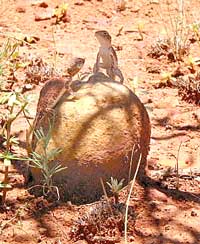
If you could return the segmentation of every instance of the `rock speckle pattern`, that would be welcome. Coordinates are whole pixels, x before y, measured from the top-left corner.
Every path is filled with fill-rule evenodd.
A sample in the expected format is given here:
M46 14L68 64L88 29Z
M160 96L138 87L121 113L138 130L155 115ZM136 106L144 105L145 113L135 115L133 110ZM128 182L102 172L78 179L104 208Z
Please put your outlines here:
M104 182L109 181L111 176L120 180L124 177L126 185L128 181L131 153L134 147L134 151L131 174L133 177L139 158L141 152L142 154L139 176L145 175L146 159L149 150L150 134L150 123L148 115L145 108L136 95L125 86L119 83L113 81L102 74L98 74L91 77L89 81L80 85L79 90L75 92L75 97L64 96L55 108L55 121L49 146L49 150L53 148L61 148L62 151L55 161L60 163L67 168L67 169L55 175L53 184L60 185L64 196L75 195L83 196L90 200L98 198L102 193L102 187L99 179L102 178ZM34 179L37 184L41 179L40 171L32 167L32 174ZM41 151L41 143L37 142L36 149L37 153ZM46 132L48 129L48 122L43 122L42 126Z

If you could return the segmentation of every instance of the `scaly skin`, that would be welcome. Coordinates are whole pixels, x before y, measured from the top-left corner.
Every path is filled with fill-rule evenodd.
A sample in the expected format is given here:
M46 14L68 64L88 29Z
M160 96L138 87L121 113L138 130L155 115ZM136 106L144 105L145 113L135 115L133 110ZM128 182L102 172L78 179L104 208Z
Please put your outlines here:
M100 68L106 69L106 72L111 79L115 80L115 76L117 76L120 78L120 82L123 83L124 79L123 75L121 71L118 67L118 60L117 55L112 45L111 41L112 41L111 37L107 31L103 30L95 32L95 36L99 42L100 44L99 53L98 51L96 62L94 66L93 71L95 73L99 72ZM100 63L100 59L102 59L102 63Z

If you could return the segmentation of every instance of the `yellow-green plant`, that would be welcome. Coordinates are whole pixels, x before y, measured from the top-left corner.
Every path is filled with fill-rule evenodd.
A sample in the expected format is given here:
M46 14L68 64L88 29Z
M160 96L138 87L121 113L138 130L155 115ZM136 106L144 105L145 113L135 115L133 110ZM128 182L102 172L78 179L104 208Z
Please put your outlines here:
M110 191L111 191L113 195L115 200L115 204L118 204L119 200L119 193L121 190L123 186L123 183L124 179L122 179L119 183L118 180L113 178L112 176L110 182L106 182L109 187L110 187Z
M200 47L200 23L199 22L195 22L191 24L191 28L195 36L197 42Z
M16 142L16 138L12 136L12 127L13 123L22 113L26 114L27 110L26 108L29 102L30 98L30 96L25 96L21 94L21 90L14 90L16 91L9 92L5 92L0 99L0 103L1 105L5 105L6 103L8 113L7 114L3 116L2 120L4 125L3 124L2 136L4 137L5 141L5 152L1 153L0 157L3 161L3 162L5 169L4 174L4 178L3 182L0 183L0 190L2 190L3 191L2 202L4 204L6 200L6 194L9 189L11 189L11 185L9 184L9 180L8 176L9 172L9 168L12 162L12 160L19 159L20 159L13 154L11 148L14 142Z
M67 3L63 3L61 4L54 9L54 15L56 18L56 23L59 23L63 18L64 17L65 17L67 12L68 6L68 4Z
M62 165L58 163L56 164L51 165L51 161L55 159L57 155L61 153L62 150L59 148L48 150L48 146L51 136L52 130L52 126L50 122L49 124L49 129L46 135L45 134L42 128L39 129L34 132L37 140L41 142L43 152L39 153L35 151L31 153L31 157L29 158L30 162L30 167L38 168L40 170L43 177L43 186L42 184L43 190L43 194L45 195L55 189L57 190L58 200L59 198L59 192L57 187L53 185L53 176L57 173L61 171L66 169L68 167L62 167Z
M141 42L144 38L143 34L144 32L144 23L143 22L139 22L137 26L138 32L140 36L140 37Z
M5 168L4 173L4 179L1 183L0 181L0 191L2 191L3 192L1 204L5 204L6 200L6 197L7 191L11 190L12 188L11 184L9 182L9 169L11 165L13 160L28 160L24 158L20 158L15 155L11 152L10 151L6 151L2 153L0 153L0 159L3 160L3 164Z
M14 72L19 68L21 67L21 64L18 59L19 55L19 48L22 43L22 41L17 40L13 38L8 38L2 46L2 47L0 51L0 87L2 88L6 82L7 84L8 80L11 84L14 84L14 80L15 80L14 76Z
M159 1L159 6L160 8L158 12L163 22L166 34L167 34L167 40L171 49L171 53L170 57L176 61L182 61L184 56L187 52L189 46L188 42L189 32L190 30L189 25L186 20L184 2L184 0L177 0L176 3L177 9L173 16L172 14L171 3L169 0L166 0L166 4L168 9L169 23L170 24L166 24L167 20L163 18L160 13L162 13L162 6L160 2Z

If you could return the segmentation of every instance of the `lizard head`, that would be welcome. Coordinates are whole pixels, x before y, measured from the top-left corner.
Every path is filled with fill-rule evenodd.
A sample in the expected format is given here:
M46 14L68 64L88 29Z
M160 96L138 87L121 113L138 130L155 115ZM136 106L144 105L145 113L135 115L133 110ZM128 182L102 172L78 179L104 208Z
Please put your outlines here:
M83 58L78 57L74 58L74 62L73 60L75 66L76 66L81 69L83 66L85 62L85 59Z
M68 68L67 67L67 72L70 77L72 77L79 72L82 68L85 62L85 59L83 58L75 57L77 58L73 58Z
M101 31L96 31L95 34L95 36L99 42L102 46L110 46L111 44L111 37L109 33L105 30L99 30Z

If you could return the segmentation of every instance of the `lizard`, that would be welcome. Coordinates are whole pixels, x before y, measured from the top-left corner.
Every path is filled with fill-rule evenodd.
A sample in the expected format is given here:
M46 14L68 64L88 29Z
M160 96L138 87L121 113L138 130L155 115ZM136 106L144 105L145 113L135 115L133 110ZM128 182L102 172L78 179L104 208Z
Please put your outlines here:
M118 67L118 60L117 55L112 45L112 39L109 33L105 30L95 31L95 36L99 42L100 44L99 50L97 55L96 62L94 66L93 71L95 73L99 72L100 67L101 68L106 69L106 72L109 77L114 80L116 75L117 76L120 78L120 82L123 83L124 79L123 75L121 71ZM102 63L100 63L100 59L102 59Z
M72 81L72 77L78 73L84 65L85 59L81 58L73 58L67 70L67 74L65 75L65 79L61 78L53 78L47 81L41 90L37 106L36 116L34 120L33 125L28 133L27 140L28 147L28 152L32 151L31 148L29 141L29 138L32 132L38 129L43 119L47 114L52 112L54 108L65 93L68 92L73 95L73 92L70 86ZM32 146L35 147L36 139L34 133L32 135Z

